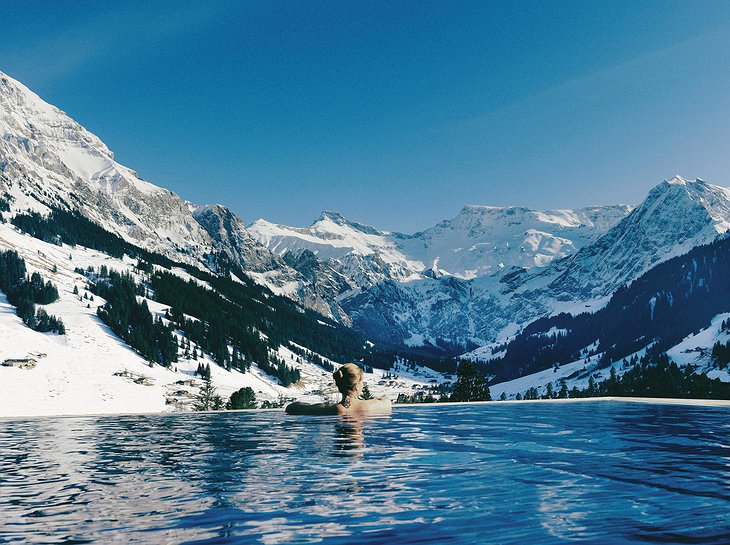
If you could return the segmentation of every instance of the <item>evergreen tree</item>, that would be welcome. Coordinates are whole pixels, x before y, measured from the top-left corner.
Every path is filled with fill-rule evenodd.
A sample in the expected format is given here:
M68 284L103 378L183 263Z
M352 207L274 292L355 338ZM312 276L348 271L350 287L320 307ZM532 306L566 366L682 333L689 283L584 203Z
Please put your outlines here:
M714 361L716 365L722 369L726 367L730 361L730 341L724 344L718 341L713 345L711 354Z
M587 392L586 390L587 395L591 397L597 395L596 382L592 374L589 378Z
M6 293L9 303L15 307L18 315L26 325L32 329L43 332L56 332L60 334L66 333L61 320L53 316L49 316L46 311L42 309L36 310L35 304L49 304L58 299L58 290L51 282L44 282L39 273L34 272L29 278L26 273L25 262L16 251L0 251L0 289Z
M97 308L97 314L112 330L149 361L168 367L177 360L177 346L172 326L163 324L162 320L153 318L146 301L138 302L137 297L143 290L142 286L138 285L129 273L121 274L112 269L107 277L98 279L91 287L92 291L108 301L102 306Z
M545 398L548 399L552 399L554 396L554 389L552 383L548 383L548 384L546 388Z
M564 379L560 381L560 389L558 393L558 398L563 399L564 399L568 398L569 394L566 381Z
M198 411L222 410L224 407L224 402L220 395L218 395L216 390L209 378L205 380L193 402L193 410Z
M367 384L365 384L362 391L361 395L361 399L366 400L373 399L374 396L372 394Z
M535 400L539 399L539 393L537 389L538 388L532 387L527 390L527 391L524 396L523 399L528 400Z
M232 394L226 408L230 410L253 409L257 407L256 397L254 391L251 387L243 387Z
M490 401L491 399L489 388L485 379L477 371L473 364L469 360L464 360L459 365L457 372L457 379L449 401L464 401L468 402L477 401Z
M571 392L571 397L587 397L611 395L616 396L660 397L716 399L730 399L730 384L722 382L718 379L710 379L706 375L694 373L692 366L688 365L681 368L669 359L666 354L662 353L657 356L650 354L642 357L641 361L635 364L620 377L611 377L601 382L592 381L586 390L579 391L575 387Z

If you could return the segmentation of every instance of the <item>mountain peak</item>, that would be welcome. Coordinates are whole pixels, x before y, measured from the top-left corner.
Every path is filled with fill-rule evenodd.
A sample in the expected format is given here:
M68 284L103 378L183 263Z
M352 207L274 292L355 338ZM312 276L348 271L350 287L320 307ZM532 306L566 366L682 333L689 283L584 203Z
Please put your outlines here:
M690 181L678 175L675 175L675 176L669 179L665 180L666 183L670 185L685 185L690 182ZM702 180L697 180L700 181Z
M656 187L659 188L666 188L664 189L681 187L686 188L689 190L694 189L701 191L713 191L718 189L724 191L725 188L710 183L700 178L690 179L684 178L676 174L675 176L669 179L665 180Z
M458 215L486 214L491 213L496 213L512 211L513 213L517 211L526 212L530 211L530 208L519 206L496 206L488 205L468 204L463 207Z
M700 190L709 185L702 181L693 181L677 175L671 178L666 179L659 183L650 190L645 200L636 207L639 208L667 198L688 198L692 200L691 196L696 190Z
M699 180L689 180L677 176L658 184L649 193L646 199L627 216L593 245L580 250L571 261L566 263L567 272L552 286L565 292L568 298L578 296L585 299L609 295L617 287L639 276L654 266L673 257L686 253L694 247L712 242L717 236L730 230L730 190Z
M349 223L347 219L339 212L330 210L325 210L321 212L321 213L317 221L324 221L329 220L339 224Z
M653 188L650 192L647 201L650 203L669 194L680 196L706 208L712 207L715 201L719 200L724 202L730 199L730 192L727 188L709 183L699 178L692 180L686 179L680 176L674 176L673 178L665 180Z
M193 213L198 214L202 214L211 212L218 214L232 214L228 207L224 205L219 203L214 204L196 205L188 202L187 200L186 203Z
M215 242L193 215L194 205L185 202L173 193L143 180L132 170L116 162L113 154L99 138L79 124L61 110L47 103L24 85L3 73L0 78L0 160L4 161L4 179L0 181L0 187L17 199L18 207L45 210L47 206L77 211L103 228L147 249L179 257L181 251L199 255L209 252ZM223 209L217 208L219 214L223 215Z
M20 82L4 73L0 71L0 114L3 114L3 110L7 113L18 108L31 111L36 114L64 115L62 111L46 102L35 93Z
M315 226L319 223L329 221L337 225L350 228L366 234L375 235L382 235L384 233L371 226L349 220L340 213L336 211L323 211L317 221L312 225Z

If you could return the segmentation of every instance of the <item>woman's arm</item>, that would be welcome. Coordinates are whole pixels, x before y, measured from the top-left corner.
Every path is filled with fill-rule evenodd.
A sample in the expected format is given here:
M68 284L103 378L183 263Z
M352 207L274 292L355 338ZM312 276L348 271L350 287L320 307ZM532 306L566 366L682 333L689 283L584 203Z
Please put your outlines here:
M312 404L300 402L293 402L285 408L287 414L300 415L325 415L338 414L339 412L336 405L323 403Z

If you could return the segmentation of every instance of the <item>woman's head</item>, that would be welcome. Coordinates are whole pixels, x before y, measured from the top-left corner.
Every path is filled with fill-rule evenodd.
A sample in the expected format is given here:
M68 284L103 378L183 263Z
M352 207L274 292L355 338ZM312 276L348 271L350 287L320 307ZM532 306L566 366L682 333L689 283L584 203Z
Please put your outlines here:
M335 382L339 390L343 395L347 395L356 391L363 379L363 373L360 367L352 363L347 363L334 372L333 375Z

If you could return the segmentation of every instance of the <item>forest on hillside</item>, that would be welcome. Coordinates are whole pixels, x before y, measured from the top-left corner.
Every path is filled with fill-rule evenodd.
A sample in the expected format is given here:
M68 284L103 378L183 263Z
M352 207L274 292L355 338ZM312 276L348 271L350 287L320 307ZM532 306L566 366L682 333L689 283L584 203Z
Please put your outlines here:
M299 379L297 370L285 365L276 353L280 346L298 345L333 361L354 361L367 366L387 369L397 355L435 367L443 364L442 360L400 348L372 344L356 331L306 308L287 298L278 296L252 280L224 254L206 255L206 263L214 269L209 271L135 246L77 213L54 208L47 217L32 211L15 215L10 221L22 231L47 242L56 244L83 245L119 258L125 255L138 259L138 272L144 276L144 282L136 282L132 277L108 270L80 271L89 278L91 291L108 301L99 310L99 316L121 337L149 361L167 366L174 363L177 351L204 352L221 365L246 370L253 361L287 385ZM144 295L170 306L171 310L163 319L153 317L145 303L135 301L136 297ZM175 267L185 270L194 280L184 280L170 270ZM172 330L179 331L194 348L180 345Z
M709 326L712 318L730 309L730 238L723 238L708 245L696 247L688 253L660 264L631 283L618 289L604 308L596 312L573 315L564 313L539 319L526 326L514 339L503 347L504 355L487 362L481 369L493 377L491 383L502 382L601 353L600 368L627 357L648 346L650 355L657 356L676 344L689 335Z

